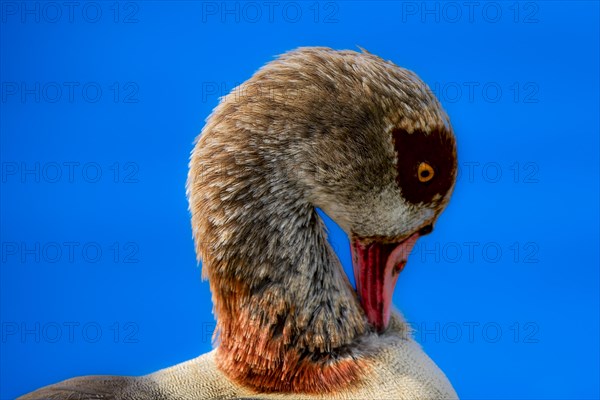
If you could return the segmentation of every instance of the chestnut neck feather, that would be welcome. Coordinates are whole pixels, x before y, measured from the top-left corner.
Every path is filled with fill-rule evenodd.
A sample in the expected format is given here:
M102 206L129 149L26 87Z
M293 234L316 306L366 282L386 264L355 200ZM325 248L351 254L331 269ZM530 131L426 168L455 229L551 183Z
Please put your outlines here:
M218 163L204 163L200 176L194 180L192 190L203 194L203 198L191 202L198 252L203 262L203 272L210 280L218 331L217 363L220 369L232 380L262 392L321 393L336 390L356 381L366 365L359 353L362 341L371 331L353 291L336 256L327 241L324 226L314 207L303 199L302 195L284 175L262 157L235 157L231 152L224 152L211 160L220 159Z

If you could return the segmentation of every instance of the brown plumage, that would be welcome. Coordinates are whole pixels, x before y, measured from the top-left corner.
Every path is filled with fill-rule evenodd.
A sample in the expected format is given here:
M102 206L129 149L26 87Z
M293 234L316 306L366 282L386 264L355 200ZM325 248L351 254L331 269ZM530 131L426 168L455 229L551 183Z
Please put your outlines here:
M197 254L203 265L203 276L209 279L217 322L216 350L197 359L141 378L133 378L114 398L136 398L134 389L166 398L232 398L251 395L263 398L452 398L457 397L446 379L410 337L408 328L398 315L386 316L378 301L391 301L388 287L385 300L374 298L375 308L364 314L371 303L356 295L329 243L316 207L321 208L347 232L358 250L386 259L394 248L409 249L420 234L426 234L449 200L456 174L456 150L449 120L434 95L416 75L370 54L319 48L303 48L287 53L259 70L252 78L223 98L207 121L192 154L187 187ZM385 273L381 271L372 286L379 290L387 284ZM52 394L52 386L25 397L32 400L39 393ZM400 268L394 267L394 281ZM152 383L140 386L141 379Z

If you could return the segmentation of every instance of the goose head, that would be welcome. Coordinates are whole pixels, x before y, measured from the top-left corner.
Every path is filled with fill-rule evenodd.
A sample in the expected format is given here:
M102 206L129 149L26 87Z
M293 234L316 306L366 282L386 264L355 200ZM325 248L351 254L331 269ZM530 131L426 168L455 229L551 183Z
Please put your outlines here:
M196 249L212 289L219 334L219 366L230 378L263 391L305 392L331 390L353 380L364 366L359 364L367 352L363 343L385 333L390 323L392 295L397 278L418 238L430 232L450 198L456 176L456 145L449 119L431 90L413 73L369 53L318 48L302 48L285 54L260 69L252 78L225 96L210 116L191 156L188 191ZM352 288L328 242L316 208L321 209L345 231L351 242L356 289Z
M400 272L418 238L431 232L438 217L448 203L456 177L456 149L454 137L438 102L422 83L415 87L410 86L417 78L407 72L405 77L397 81L400 86L396 92L389 85L386 95L369 108L360 108L363 99L356 98L346 103L358 117L354 125L341 124L342 129L332 129L333 135L324 135L309 143L301 156L305 161L294 168L299 173L311 203L320 208L346 232L350 240L357 293L368 320L379 331L384 330L389 323L392 294ZM336 121L335 111L345 113L349 111L332 108L330 116ZM397 122L385 121L395 117ZM381 110L378 114L373 108Z

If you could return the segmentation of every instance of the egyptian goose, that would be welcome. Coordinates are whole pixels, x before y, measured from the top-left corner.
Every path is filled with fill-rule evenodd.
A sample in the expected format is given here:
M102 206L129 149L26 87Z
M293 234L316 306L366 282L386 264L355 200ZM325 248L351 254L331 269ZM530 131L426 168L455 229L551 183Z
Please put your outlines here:
M218 332L216 349L197 358L142 377L93 376L70 379L26 395L21 399L213 399L249 398L284 399L454 399L458 397L446 377L411 337L409 325L391 307L395 283L417 238L428 233L448 201L454 185L457 165L455 140L449 120L435 96L415 74L367 52L337 51L326 48L299 48L272 61L221 101L206 123L192 153L187 186L196 250L211 288ZM350 238L357 290L353 289L328 241L317 207L334 219Z

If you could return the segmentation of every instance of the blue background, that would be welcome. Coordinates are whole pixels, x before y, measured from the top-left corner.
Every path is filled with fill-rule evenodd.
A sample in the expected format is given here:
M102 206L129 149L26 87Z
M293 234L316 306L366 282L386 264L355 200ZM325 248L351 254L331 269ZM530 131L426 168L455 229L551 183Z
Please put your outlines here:
M458 140L461 173L452 202L431 235L420 240L399 282L394 301L416 328L416 338L445 372L463 399L598 399L599 395L599 172L599 8L597 2L482 2L471 11L464 3L378 2L278 2L271 15L265 3L148 2L82 2L72 12L60 3L1 2L1 98L1 319L2 323L0 397L6 399L72 376L91 374L144 374L194 357L211 349L212 318L209 285L201 280L195 258L184 187L191 144L218 99L276 55L299 46L317 45L354 50L357 45L416 72L436 91L452 119ZM331 238L346 269L351 267L347 239L330 220Z

